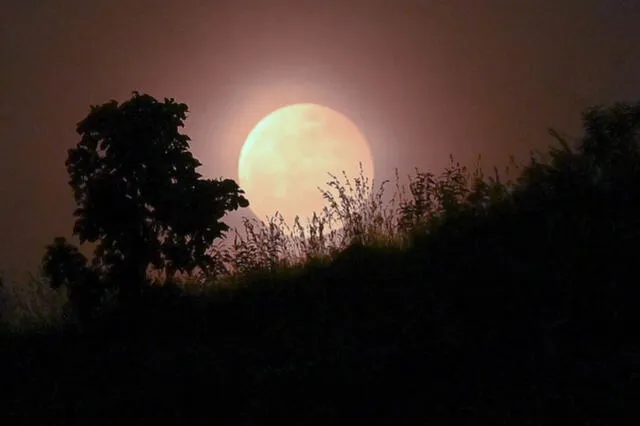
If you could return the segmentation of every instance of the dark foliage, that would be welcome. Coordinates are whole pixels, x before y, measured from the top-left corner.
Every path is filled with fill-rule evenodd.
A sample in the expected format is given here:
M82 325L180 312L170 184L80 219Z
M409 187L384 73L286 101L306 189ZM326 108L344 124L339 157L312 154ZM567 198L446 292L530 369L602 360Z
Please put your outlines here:
M0 274L0 318L1 320L4 314L4 313L7 309L7 300L4 277L3 277L1 273Z
M88 116L78 124L77 131L82 138L75 148L69 150L66 164L76 203L74 233L82 242L96 243L95 254L91 265L92 277L115 286L124 299L140 298L141 286L148 282L147 275L149 268L163 270L168 279L178 272L190 273L197 268L209 272L216 268L216 260L207 253L213 242L229 229L221 220L226 212L249 205L236 183L229 179L220 180L204 179L196 170L200 163L189 151L189 137L180 133L188 111L187 106L168 99L160 102L150 96L134 92L132 99L120 104L115 101L92 107ZM77 279L78 273L87 274L86 262L73 247L64 246L49 252L46 271L55 286L76 282L74 289L91 285L97 280Z
M88 266L86 257L80 252L77 247L71 244L63 237L57 237L52 244L48 245L41 263L43 276L48 278L50 287L57 289L63 286L67 288L70 302L81 321L87 321L95 314L95 310L100 306L108 289L106 283L101 280L97 270Z
M637 254L640 210L640 104L621 104L585 112L585 136L573 147L554 132L560 146L551 148L547 160L534 156L511 189L495 181L476 185L476 192L464 202L454 196L426 226L416 227L412 246L406 250L379 248L357 242L328 264L312 264L286 277L270 272L254 277L248 286L192 297L174 288L151 292L134 317L115 312L102 325L82 335L72 332L43 336L14 336L11 345L0 346L0 354L11 369L4 379L10 395L0 415L21 423L110 424L127 421L147 423L170 420L199 424L257 425L268 424L402 424L591 425L637 424L640 366ZM418 221L426 209L406 207L410 221Z

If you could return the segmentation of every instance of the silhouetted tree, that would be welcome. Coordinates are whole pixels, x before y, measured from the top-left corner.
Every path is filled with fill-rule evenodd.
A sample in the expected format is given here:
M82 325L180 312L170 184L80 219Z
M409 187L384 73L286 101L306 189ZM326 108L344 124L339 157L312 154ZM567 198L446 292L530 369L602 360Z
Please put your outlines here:
M47 245L45 254L41 262L41 269L44 277L48 279L51 287L57 289L63 286L67 288L69 300L76 310L80 318L84 320L88 319L94 309L99 306L106 289L105 284L101 281L97 270L88 265L88 260L75 246L71 244L63 237L56 237L52 243Z
M56 237L52 243L46 247L46 252L42 260L42 269L43 273L50 281L51 287L55 289L65 286L69 286L79 281L87 266L87 258L73 245L67 242L66 238L62 237Z
M237 183L229 179L219 180L203 179L196 170L201 164L189 151L189 137L180 133L188 112L188 106L168 98L161 102L150 96L134 92L132 98L120 104L115 101L92 107L88 116L78 124L77 129L82 138L75 148L69 150L66 164L76 203L74 233L82 242L97 242L93 265L118 286L123 295L134 296L146 280L149 267L164 268L169 277L177 271L191 272L195 268L211 269L214 260L206 253L213 241L228 230L228 226L220 220L226 212L249 205Z

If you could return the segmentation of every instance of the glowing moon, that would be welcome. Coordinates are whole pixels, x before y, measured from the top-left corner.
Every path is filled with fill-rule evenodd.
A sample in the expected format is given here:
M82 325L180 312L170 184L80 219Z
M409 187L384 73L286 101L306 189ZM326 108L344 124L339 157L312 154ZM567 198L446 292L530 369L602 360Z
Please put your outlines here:
M288 224L293 224L294 217L299 216L303 225L315 213L320 213L327 204L318 188L329 189L326 184L330 179L328 172L341 177L344 170L350 180L360 175L360 162L365 176L371 180L374 175L373 159L370 148L365 138L354 123L336 111L318 104L304 103L287 106L276 110L262 119L249 134L241 150L238 166L240 186L245 190L252 211L263 220L279 212Z

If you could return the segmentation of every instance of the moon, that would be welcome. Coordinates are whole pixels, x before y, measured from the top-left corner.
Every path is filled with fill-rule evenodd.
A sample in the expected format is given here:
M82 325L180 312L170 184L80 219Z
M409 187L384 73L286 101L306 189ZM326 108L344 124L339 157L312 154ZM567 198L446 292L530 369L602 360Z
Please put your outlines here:
M300 103L279 108L261 119L248 135L241 150L238 163L238 170L240 185L250 203L250 208L257 217L263 220L273 217L277 211L291 227L297 215L303 225L316 213L320 214L327 203L318 188L328 190L329 173L342 177L343 171L351 181L360 176L362 167L362 174L371 181L374 175L374 162L368 142L356 125L344 115L328 107L311 103Z

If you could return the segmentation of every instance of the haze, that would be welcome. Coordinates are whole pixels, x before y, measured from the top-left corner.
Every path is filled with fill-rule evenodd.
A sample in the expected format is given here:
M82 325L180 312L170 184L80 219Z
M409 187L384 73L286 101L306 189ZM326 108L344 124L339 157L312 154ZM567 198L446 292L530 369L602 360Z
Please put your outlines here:
M203 163L202 174L237 178L236 163L244 138L261 117L278 107L297 102L312 102L334 107L351 117L371 143L379 180L391 176L395 167L408 173L416 166L438 172L451 154L465 163L474 160L482 152L484 165L503 164L511 153L519 157L550 142L545 130L551 126L571 134L579 132L579 112L589 104L640 99L640 35L638 2L601 0L523 1L504 0L462 1L243 1L53 1L2 1L0 34L0 268L13 277L35 269L45 246L55 235L68 235L74 206L64 165L67 150L78 142L74 125L86 115L90 106L113 99L124 100L135 90L188 103L191 111L185 131L192 139L192 151Z

